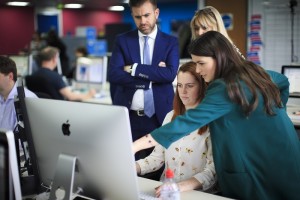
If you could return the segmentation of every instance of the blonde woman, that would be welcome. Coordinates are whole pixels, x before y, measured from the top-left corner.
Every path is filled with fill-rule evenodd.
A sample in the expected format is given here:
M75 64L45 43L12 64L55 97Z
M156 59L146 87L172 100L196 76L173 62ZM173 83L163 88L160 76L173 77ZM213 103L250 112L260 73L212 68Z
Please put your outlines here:
M192 34L192 40L194 40L198 37L204 33L208 31L217 31L224 35L233 45L234 47L240 55L244 58L244 57L239 50L233 43L227 32L225 27L221 16L217 9L211 6L207 6L202 9L198 10L193 17L190 23L190 26Z

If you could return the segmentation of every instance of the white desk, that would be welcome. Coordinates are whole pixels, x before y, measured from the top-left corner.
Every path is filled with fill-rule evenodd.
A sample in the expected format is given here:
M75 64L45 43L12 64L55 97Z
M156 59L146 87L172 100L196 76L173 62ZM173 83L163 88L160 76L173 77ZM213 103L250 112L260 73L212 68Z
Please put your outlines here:
M198 191L194 190L190 191L182 192L180 194L180 199L183 200L202 200L200 199L207 200L230 200L230 198L227 198L211 194ZM150 193L154 193L154 188L161 185L162 184L161 182L148 179L140 177L138 177L138 181L139 189L141 192ZM22 198L24 199L35 199L36 197L36 195L30 195L25 197ZM46 193L48 194L44 193L39 195L40 198L49 195L49 192ZM90 198L82 196L80 196L84 199L90 199ZM80 195L76 195L74 194L73 198Z
M78 83L74 82L72 88L73 91L81 93L86 93L88 90L89 89L93 88L94 89L97 91L101 91L102 93L100 97L96 97L89 99L83 100L82 102L90 103L103 104L112 104L112 102L110 94L110 89L109 91L110 84L107 82L104 87L102 91L101 89L101 85L93 84L85 85L82 83ZM84 88L86 89L81 89Z
M300 110L300 105L296 105L290 104L288 105L287 106L287 111L288 115L292 121L295 127L296 126L300 126L300 115L292 114L295 112L299 112Z
M225 200L230 198L227 198L219 196L206 193L194 190L190 191L184 192L181 193L181 200L201 200L199 199L208 200ZM138 177L138 182L140 191L143 192L148 193L152 193L154 190L154 188L162 184L161 182L148 179L140 177Z
M84 100L81 102L90 103L105 104L110 104L110 105L112 104L112 100L111 99L110 94L106 94L102 97L94 98Z

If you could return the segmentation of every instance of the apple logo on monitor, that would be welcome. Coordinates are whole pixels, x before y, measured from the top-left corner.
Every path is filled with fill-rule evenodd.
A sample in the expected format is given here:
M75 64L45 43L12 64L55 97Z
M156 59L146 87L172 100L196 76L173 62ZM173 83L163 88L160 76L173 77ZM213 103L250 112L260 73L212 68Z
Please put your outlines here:
M71 132L70 131L70 127L69 120L66 121L66 122L62 124L62 131L64 135L69 136Z

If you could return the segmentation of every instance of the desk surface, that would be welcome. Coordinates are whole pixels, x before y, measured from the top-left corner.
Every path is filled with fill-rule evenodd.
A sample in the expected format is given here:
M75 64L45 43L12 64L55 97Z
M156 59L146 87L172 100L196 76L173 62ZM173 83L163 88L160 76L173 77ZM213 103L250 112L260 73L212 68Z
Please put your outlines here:
M82 87L78 86L79 83L78 82L76 86L75 82L72 87L72 90L76 92L85 93L89 90L87 89L93 88L97 90L95 91L99 91L98 92L94 98L88 99L83 100L82 102L90 103L103 104L112 104L111 95L110 97L109 83L106 83L106 84L103 90L99 89L100 88L95 88L92 86L90 86L86 88L83 90Z
M288 115L291 119L294 125L296 126L300 126L300 115L292 114L295 112L299 112L300 110L300 105L295 105L291 104L287 106L287 111Z
M112 102L111 98L109 94L103 94L105 95L100 97L88 99L81 101L84 102L89 103L104 104L112 104Z
M210 200L221 200L230 199L228 198L227 198L202 192L194 190L190 191L182 192L181 195L181 200L197 200L201 199ZM162 184L161 183L161 182L148 179L140 177L138 177L138 182L140 191L147 193L150 193L154 191L154 188Z

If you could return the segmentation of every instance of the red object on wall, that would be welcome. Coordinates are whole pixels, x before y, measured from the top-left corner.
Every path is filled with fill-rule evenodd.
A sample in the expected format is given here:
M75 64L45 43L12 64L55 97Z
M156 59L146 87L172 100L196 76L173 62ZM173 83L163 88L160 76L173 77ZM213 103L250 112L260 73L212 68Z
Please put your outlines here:
M30 43L32 36L35 31L34 22L35 17L34 14L34 7L0 7L0 55L17 54L25 48ZM118 23L122 22L122 14L118 12L103 11L89 10L63 10L62 15L62 22L63 34L65 37L69 31L73 36L77 26L92 26L96 27L98 32L100 31L104 31L105 24L112 23Z
M23 8L17 7L2 7L0 10L0 55L14 54L18 54L22 50L30 43L32 36L34 32L34 8L30 7Z

